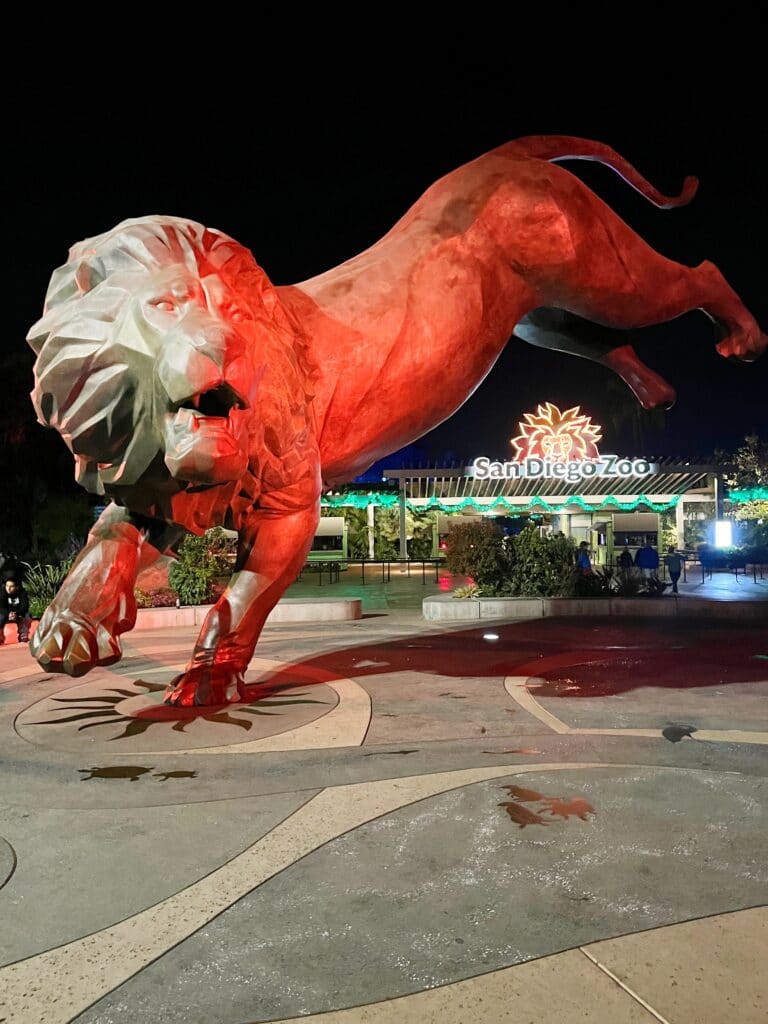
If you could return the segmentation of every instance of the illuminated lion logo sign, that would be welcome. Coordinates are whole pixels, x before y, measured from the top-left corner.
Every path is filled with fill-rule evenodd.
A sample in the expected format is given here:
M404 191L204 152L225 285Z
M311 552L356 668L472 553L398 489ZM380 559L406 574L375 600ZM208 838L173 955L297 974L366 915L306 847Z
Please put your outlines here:
M626 332L701 308L719 325L721 355L750 360L762 353L768 339L712 263L688 269L655 253L577 178L552 162L568 158L601 160L658 207L676 206L692 198L697 182L688 178L679 198L663 197L612 149L596 142L562 137L532 137L507 144L454 171L431 187L382 240L354 259L302 284L275 288L245 248L219 232L173 216L139 218L73 247L68 263L53 274L43 317L28 334L37 355L34 401L40 421L59 430L75 457L77 479L88 489L111 499L63 586L39 624L31 649L42 666L76 675L120 658L119 635L135 625L134 583L137 573L190 532L221 524L239 531L238 563L229 587L208 615L187 668L173 683L167 700L182 705L226 703L245 696L244 676L265 619L303 564L316 528L322 487L352 479L376 460L419 437L456 411L488 373L510 337L594 360L619 373L645 407L671 404L674 390L638 360ZM576 434L561 428L555 436L577 440Z
M530 457L548 458L555 462L586 461L599 459L597 444L602 436L598 427L592 423L590 417L581 413L579 405L562 412L550 402L538 406L535 414L525 414L524 421L519 424L521 433L511 441L516 453L516 461L522 461Z

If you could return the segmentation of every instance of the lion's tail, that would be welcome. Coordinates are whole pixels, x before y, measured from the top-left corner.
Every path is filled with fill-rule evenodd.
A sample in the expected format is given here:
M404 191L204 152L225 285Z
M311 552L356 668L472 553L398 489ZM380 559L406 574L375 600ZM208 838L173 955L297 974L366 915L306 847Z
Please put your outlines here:
M501 151L511 154L518 153L551 162L574 159L588 160L602 163L610 167L632 187L659 208L668 209L687 204L695 195L698 185L698 178L691 176L686 177L680 194L675 197L665 196L652 185L626 160L609 146L599 142L575 137L551 135L523 137L501 147Z

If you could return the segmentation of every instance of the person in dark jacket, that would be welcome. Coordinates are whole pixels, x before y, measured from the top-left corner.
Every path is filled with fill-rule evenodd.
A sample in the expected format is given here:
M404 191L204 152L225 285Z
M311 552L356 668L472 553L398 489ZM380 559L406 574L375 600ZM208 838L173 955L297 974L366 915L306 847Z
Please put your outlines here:
M617 563L620 573L624 578L628 577L633 566L633 559L628 547L625 546L617 559Z
M669 573L672 584L672 593L678 594L678 583L682 570L684 560L682 555L676 551L675 546L669 546L667 555L665 557L664 561Z
M645 545L637 551L635 558L635 565L642 570L643 577L647 580L658 579L659 557L658 553L649 540Z
M18 639L20 643L28 643L31 621L29 614L29 600L24 587L12 577L4 581L0 595L0 644L4 643L5 638L4 631L6 623L12 623L16 625L18 633Z
M581 542L577 551L576 560L577 569L581 575L590 575L592 572L589 545L587 541Z

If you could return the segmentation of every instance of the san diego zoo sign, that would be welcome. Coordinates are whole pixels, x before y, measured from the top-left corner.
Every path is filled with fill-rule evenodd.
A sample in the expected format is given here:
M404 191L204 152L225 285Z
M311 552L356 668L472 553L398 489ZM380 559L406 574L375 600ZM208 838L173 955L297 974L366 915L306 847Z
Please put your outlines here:
M506 461L495 461L483 456L474 459L470 474L476 479L556 479L573 483L598 477L615 478L645 477L658 472L658 467L645 459L627 459L614 455L600 454L596 443L602 439L601 429L577 406L562 412L549 401L539 405L535 413L527 413L519 424L520 433L511 440L515 453L514 459Z

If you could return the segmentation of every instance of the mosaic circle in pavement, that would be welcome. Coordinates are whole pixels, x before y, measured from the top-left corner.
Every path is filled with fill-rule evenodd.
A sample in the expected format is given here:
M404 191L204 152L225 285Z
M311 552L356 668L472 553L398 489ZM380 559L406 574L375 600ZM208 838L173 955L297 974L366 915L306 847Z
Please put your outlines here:
M19 736L33 744L56 750L120 752L122 745L132 752L185 750L211 746L224 746L259 739L302 727L324 716L336 707L339 697L329 686L313 682L302 685L281 684L278 688L264 691L246 702L221 706L192 708L169 707L163 704L166 684L155 680L159 672L168 677L168 668L145 671L146 679L129 680L118 677L79 684L34 703L17 717L15 727Z
M4 839L0 836L0 889L9 880L15 869L16 865L16 856L12 846Z

